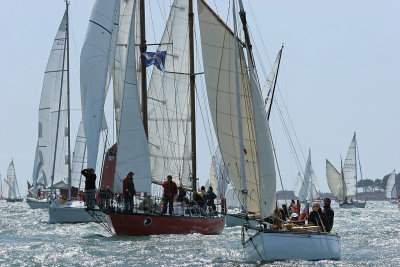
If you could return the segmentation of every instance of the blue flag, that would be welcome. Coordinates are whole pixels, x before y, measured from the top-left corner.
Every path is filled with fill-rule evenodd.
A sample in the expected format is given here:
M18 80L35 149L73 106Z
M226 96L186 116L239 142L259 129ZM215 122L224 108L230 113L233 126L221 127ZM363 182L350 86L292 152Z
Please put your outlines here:
M165 70L164 65L166 53L166 51L160 51L158 52L147 52L142 54L142 59L147 67L151 65L155 65L158 69L164 72Z

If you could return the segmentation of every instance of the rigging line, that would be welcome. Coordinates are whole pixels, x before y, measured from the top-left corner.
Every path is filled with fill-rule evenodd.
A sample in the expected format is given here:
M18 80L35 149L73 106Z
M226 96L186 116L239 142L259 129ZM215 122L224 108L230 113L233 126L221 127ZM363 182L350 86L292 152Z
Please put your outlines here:
M286 135L289 142L289 144L296 162L298 166L300 171L303 175L304 177L304 173L301 167L301 165L298 157L297 152L294 146L292 139L289 134L286 124L283 118L283 114L282 114L281 110L277 101L275 101L276 106L278 110L278 113L281 119L281 122L283 126L285 134Z

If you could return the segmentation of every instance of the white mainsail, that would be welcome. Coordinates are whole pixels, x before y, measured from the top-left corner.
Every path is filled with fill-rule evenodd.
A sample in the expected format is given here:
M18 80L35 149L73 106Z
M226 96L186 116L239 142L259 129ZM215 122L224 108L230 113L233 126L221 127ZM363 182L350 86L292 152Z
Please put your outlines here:
M300 192L300 191L302 187L303 180L301 175L300 172L299 172L296 177L294 188L294 196L298 198L299 198Z
M390 175L387 181L386 188L385 193L386 191L386 197L389 198L396 198L395 189L395 178L396 174L395 173L395 169Z
M346 185L343 180L342 175L342 174L338 172L332 164L327 160L326 161L326 176L328 185L333 195L337 198L341 200L345 199L346 193Z
M151 179L150 156L149 149L142 121L138 92L136 70L135 41L135 29L134 24L135 20L131 19L130 31L126 54L127 54L124 82L122 86L120 109L120 119L118 139L118 147L116 169L114 180L113 189L114 193L122 193L122 181L131 170L135 173L135 189L140 192L144 192L151 193ZM131 9L131 11L136 9L134 3ZM135 12L130 17L135 18Z
M84 124L82 120L81 120L78 131L75 141L74 150L72 159L71 176L71 186L75 187L79 189L83 189L83 184L81 170L86 168L87 161L86 146L86 139L84 131Z
M9 190L10 190L10 186L6 178L5 178L2 185L2 195L3 199L8 199L10 195Z
M268 216L275 206L275 171L268 126L265 113L265 107L261 97L261 91L255 78L251 78L253 86L250 86L245 59L242 46L238 46L239 66L239 82L241 89L240 97L244 148L239 147L237 110L236 106L234 37L232 32L222 21L204 2L199 0L198 8L204 68L209 104L214 127L224 162L234 187L238 192L242 191L240 156L240 149L246 149L245 162L246 181L248 193L248 211L257 213L261 212L261 216ZM243 195L239 192L239 198L243 200Z
M357 178L356 151L356 138L355 133L350 144L348 151L347 156L346 156L343 168L343 175L347 190L347 196L355 196L357 193L356 182L357 184Z
M87 148L88 168L96 169L96 164L99 144L100 132L103 127L104 113L104 104L110 76L110 72L114 64L114 57L116 40L116 34L118 27L119 13L120 9L119 0L96 0L91 15L80 59L80 66L81 100L85 134L87 141Z
M153 68L151 79L149 83L147 102L148 108L148 139L151 161L151 167L152 179L154 183L162 183L166 178L168 174L172 175L177 184L190 189L192 185L191 176L192 155L191 150L191 124L190 120L189 57L188 0L175 0L171 7L170 14L162 37L158 51L166 51L165 64L165 73L156 68Z

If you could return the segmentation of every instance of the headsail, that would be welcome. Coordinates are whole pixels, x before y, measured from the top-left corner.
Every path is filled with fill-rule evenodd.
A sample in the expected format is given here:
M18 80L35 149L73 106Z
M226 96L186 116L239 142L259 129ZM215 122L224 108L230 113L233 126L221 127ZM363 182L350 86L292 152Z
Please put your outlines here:
M390 175L387 181L386 188L385 193L386 191L386 198L396 198L395 193L395 178L396 174L395 173L395 169Z
M347 190L347 196L355 196L357 193L356 185L357 181L357 172L356 167L357 169L356 160L356 138L355 133L350 144L348 151L344 164L343 169L343 175Z
M122 193L122 181L131 170L135 173L135 189L139 192L144 192L151 193L151 180L150 157L148 145L141 116L140 105L138 94L136 67L135 44L135 28L134 24L135 20L131 19L130 31L127 49L126 69L121 92L120 115L120 121L118 139L118 145L116 169L114 178L113 191L117 193ZM131 18L135 18L135 12L132 13ZM135 5L132 6L131 11L135 9Z
M346 195L346 185L344 184L342 176L328 160L326 160L326 176L328 185L333 195L337 198L341 200L343 200Z
M75 142L74 150L72 159L71 182L71 186L75 187L79 189L83 189L84 181L82 178L81 170L86 168L87 162L87 154L86 139L84 131L84 124L82 120L81 120Z
M108 87L109 77L109 73L114 63L114 55L116 39L116 34L113 34L116 30L118 26L119 12L119 0L96 0L91 15L84 44L82 50L80 60L81 69L80 74L82 111L84 124L85 135L87 139L87 147L88 167L96 169L96 165L100 133L103 125L104 111L104 102Z

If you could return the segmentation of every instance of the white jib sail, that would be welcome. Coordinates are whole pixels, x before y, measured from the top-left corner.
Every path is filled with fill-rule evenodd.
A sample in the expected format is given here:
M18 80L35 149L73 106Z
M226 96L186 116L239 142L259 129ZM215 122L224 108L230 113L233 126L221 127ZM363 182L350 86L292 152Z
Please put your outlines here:
M2 197L5 199L9 199L10 197L10 186L8 181L6 180L8 179L4 179L2 187Z
M86 139L84 131L84 124L82 120L81 120L78 131L75 141L74 150L72 159L71 178L71 185L80 189L84 189L84 180L82 180L82 177L81 170L86 168L87 162L86 143Z
M239 83L241 86L241 93L240 97L241 107L244 148L239 147L238 130L238 123L236 102L235 75L236 77L235 67L234 36L232 32L212 10L202 1L198 1L199 24L200 28L203 60L208 99L212 120L224 163L228 173L236 192L242 192L240 153L240 149L245 149L245 166L248 196L248 211L258 213L260 212L260 189L258 177L258 162L256 150L255 132L253 123L254 119L253 112L249 81L245 59L243 52L243 48L239 45L238 49L239 63ZM243 203L243 194L239 193L239 197ZM267 138L264 142L268 142Z
M7 172L7 179L9 186L9 197L10 199L14 199L18 197L20 197L17 181L15 172L14 163L15 162L11 161L8 167Z
M80 66L81 100L85 134L87 141L87 147L88 167L96 169L96 165L100 133L104 114L104 105L106 89L108 81L110 62L113 61L113 51L115 51L113 47L113 32L118 24L119 4L119 0L96 0L91 15L84 44L82 50L80 60Z
M114 192L118 193L122 193L122 181L131 170L135 173L134 179L136 191L151 193L151 179L150 156L147 140L142 121L140 106L140 102L138 96L136 69L135 48L135 34L134 19L131 22L126 64L126 69L124 83L124 87L122 94L119 132L118 137L118 145L116 169L113 188ZM131 15L134 18L135 14Z
M389 198L393 198L392 190L393 191L395 191L394 187L395 183L395 177L396 175L394 170L390 175L387 181L386 188L385 193L386 191L386 197Z
M215 157L212 157L212 161L210 166L210 170L209 185L210 186L212 187L214 192L219 196L218 191L218 185L216 179L216 162ZM207 188L206 189L207 191Z
M355 196L357 192L356 185L357 181L356 158L356 136L354 135L350 144L343 168L343 172L344 180L346 184L347 194L347 196Z
M294 188L294 196L298 198L299 198L299 194L302 186L303 180L301 176L300 172L299 172L296 177Z
M170 14L161 41L158 51L166 51L165 64L165 73L154 67L149 85L148 94L148 131L149 145L151 160L151 170L153 182L158 183L162 183L170 173L178 186L182 186L190 189L192 185L191 176L192 156L191 147L190 97L189 54L188 4L187 0L175 0L171 7Z
M345 193L343 187L344 186L342 176L328 160L326 160L326 174L327 182L332 194L337 198L341 200L343 200L345 196Z

